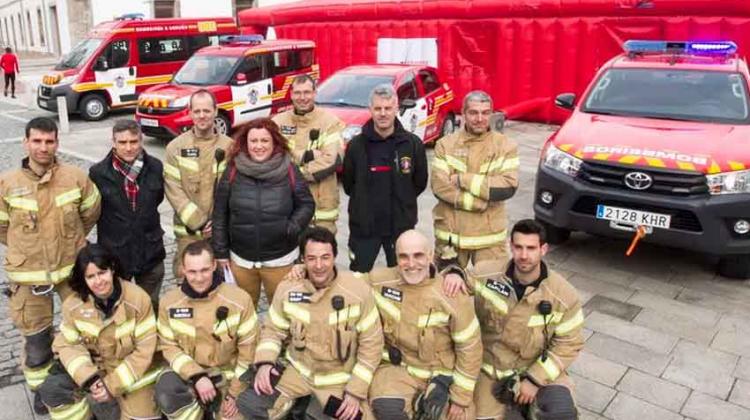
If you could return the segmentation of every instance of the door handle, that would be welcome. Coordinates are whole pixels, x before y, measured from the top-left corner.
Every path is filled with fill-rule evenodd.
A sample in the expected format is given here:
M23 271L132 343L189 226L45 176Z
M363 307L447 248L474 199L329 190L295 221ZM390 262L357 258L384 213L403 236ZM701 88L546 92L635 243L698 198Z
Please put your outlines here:
M270 94L272 93L272 85L270 84L268 85L267 86L267 93Z
M135 68L131 66L130 68L129 66L129 75L133 76L135 73Z

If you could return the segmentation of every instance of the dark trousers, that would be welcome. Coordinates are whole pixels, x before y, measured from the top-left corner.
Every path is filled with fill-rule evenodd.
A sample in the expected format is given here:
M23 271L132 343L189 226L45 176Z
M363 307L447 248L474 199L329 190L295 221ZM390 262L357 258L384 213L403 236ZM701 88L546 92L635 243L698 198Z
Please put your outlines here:
M15 80L16 76L15 72L11 73L5 72L4 77L5 84L4 85L4 92L7 97L7 94L9 83L11 87L11 93L14 97L15 93Z
M394 267L396 264L395 241L399 235L378 236L368 237L358 237L351 235L348 243L350 251L350 270L355 272L364 273L371 271L378 256L381 246L385 254L388 267Z
M136 284L149 294L155 312L158 312L158 304L160 292L165 272L164 263L162 261L149 271L133 278L135 284Z

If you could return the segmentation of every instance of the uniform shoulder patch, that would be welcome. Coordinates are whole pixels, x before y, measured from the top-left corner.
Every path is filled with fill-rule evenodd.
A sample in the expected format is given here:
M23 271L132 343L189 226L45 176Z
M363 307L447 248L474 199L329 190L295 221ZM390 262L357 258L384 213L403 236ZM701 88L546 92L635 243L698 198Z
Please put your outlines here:
M169 317L173 319L193 319L193 308L169 308Z
M200 152L199 148L194 147L192 148L184 148L180 149L181 157L186 158L197 158L200 156Z
M496 280L490 279L486 279L486 287L489 289L506 297L510 297L511 291L511 287L503 283Z
M290 291L288 294L288 301L291 303L310 303L311 299L312 293L296 291Z
M393 300L398 302L402 302L403 297L402 292L401 290L394 288L384 286L381 288L381 292L382 296L388 299Z
M295 135L297 132L297 127L295 126L285 125L281 125L280 128L282 134L285 135Z

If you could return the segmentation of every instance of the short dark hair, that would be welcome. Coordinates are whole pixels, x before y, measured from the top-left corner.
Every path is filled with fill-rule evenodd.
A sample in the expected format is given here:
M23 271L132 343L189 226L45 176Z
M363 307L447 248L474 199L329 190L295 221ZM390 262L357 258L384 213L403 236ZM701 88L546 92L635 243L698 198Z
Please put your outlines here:
M308 82L312 84L313 88L313 90L316 90L317 86L317 84L314 78L308 74L301 74L294 77L291 84L293 86L299 84L307 83Z
M48 117L35 117L28 122L25 127L25 136L28 140L32 129L43 132L48 133L54 133L56 139L58 135L58 128L54 120Z
M198 240L200 241L193 242L186 246L182 253L181 257L184 265L185 256L189 255L193 256L197 256L201 255L205 252L207 252L212 260L215 258L213 249L209 242L205 240Z
M304 230L300 236L299 243L299 247L300 255L304 256L306 246L310 241L314 242L331 244L335 258L337 255L337 242L334 234L328 229L318 226L312 226Z
M540 245L546 244L546 234L544 226L539 222L535 220L531 219L524 219L517 222L513 227L511 231L511 243L513 240L513 236L515 233L528 234L535 234L539 236Z
M122 271L120 262L116 255L103 245L93 243L89 243L78 252L74 265L69 283L72 290L79 296L82 301L86 302L88 298L92 294L85 280L85 273L89 264L92 263L97 267L104 270L108 269L113 272L113 281L118 281L118 279L124 277Z
M192 109L193 105L193 99L197 96L206 95L210 97L212 101L213 108L216 109L217 107L217 101L215 95L210 91L204 88L202 88L198 90L191 94L189 101L189 109Z
M6 47L5 50L6 53L12 53L12 48L10 47Z
M139 138L142 134L140 125L134 120L130 119L119 119L114 124L112 129L113 139L117 133L125 132L126 131L139 136Z

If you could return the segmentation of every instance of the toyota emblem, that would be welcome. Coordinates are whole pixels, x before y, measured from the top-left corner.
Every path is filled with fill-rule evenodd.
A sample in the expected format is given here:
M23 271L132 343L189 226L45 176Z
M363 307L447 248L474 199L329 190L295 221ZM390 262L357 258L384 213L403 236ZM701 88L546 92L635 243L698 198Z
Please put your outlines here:
M630 188L634 190L645 190L651 187L653 183L653 178L646 173L642 172L630 172L625 175L624 180L625 185Z

